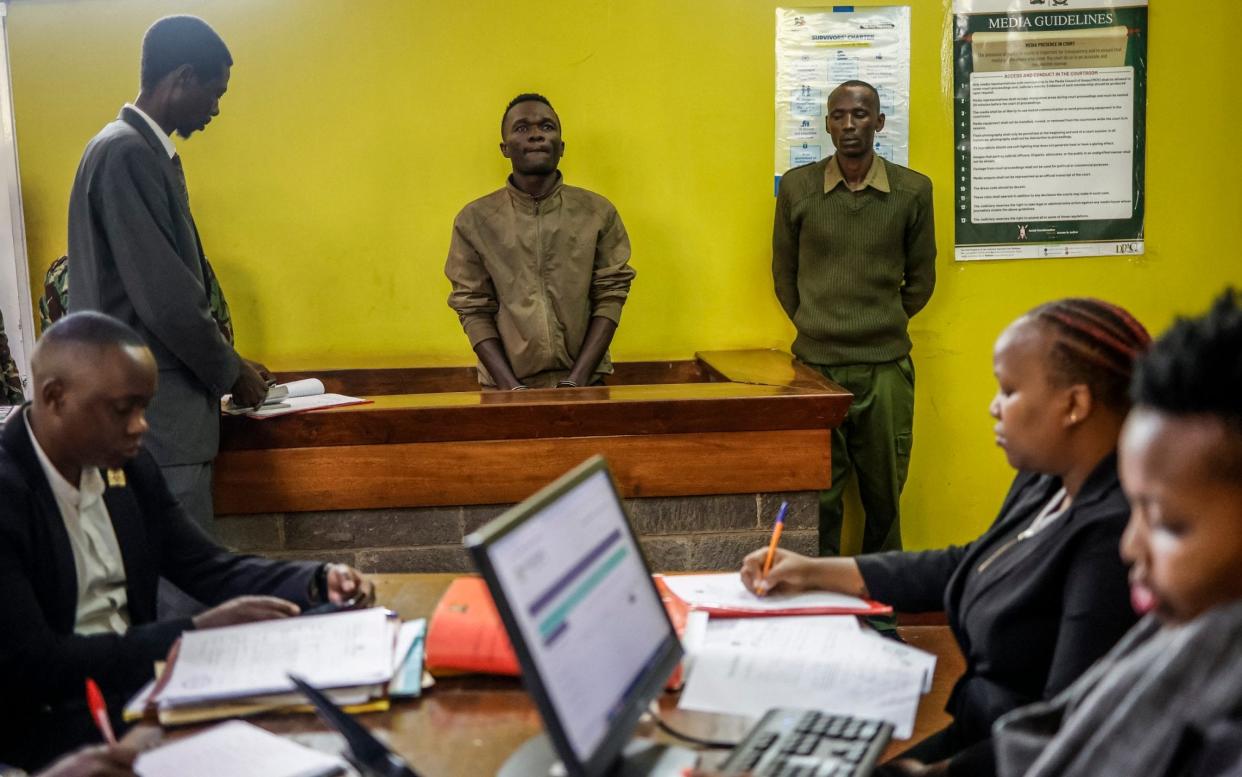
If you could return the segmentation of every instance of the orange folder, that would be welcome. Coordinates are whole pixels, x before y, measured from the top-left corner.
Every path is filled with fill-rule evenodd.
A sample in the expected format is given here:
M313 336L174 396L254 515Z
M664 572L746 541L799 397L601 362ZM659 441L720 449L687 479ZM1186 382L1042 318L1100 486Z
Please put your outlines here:
M426 668L434 674L477 673L520 676L520 669L517 658L484 580L479 577L460 577L453 581L437 605L429 621L425 649ZM673 626L679 636L684 632L689 609L681 599L671 595L657 576L655 581ZM675 690L683 683L680 665L669 679L668 687Z

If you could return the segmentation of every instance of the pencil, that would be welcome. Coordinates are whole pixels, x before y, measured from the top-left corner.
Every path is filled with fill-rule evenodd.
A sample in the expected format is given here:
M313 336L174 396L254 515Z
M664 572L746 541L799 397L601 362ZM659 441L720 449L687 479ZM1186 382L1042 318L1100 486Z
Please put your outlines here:
M788 502L784 500L781 504L774 522L773 532L771 537L762 572L762 579L760 583L761 592L766 592L766 579L771 567L783 528L784 521L788 508Z

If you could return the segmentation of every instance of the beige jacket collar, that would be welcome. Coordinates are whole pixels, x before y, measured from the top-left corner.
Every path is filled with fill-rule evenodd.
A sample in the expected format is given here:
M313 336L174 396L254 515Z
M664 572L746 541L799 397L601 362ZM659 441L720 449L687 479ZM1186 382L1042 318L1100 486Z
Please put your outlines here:
M563 174L558 170L556 174L556 183L549 193L543 197L536 199L515 185L511 175L506 180L506 188L515 204L524 212L533 214L538 210L545 210L543 203L554 203L557 195L564 186Z

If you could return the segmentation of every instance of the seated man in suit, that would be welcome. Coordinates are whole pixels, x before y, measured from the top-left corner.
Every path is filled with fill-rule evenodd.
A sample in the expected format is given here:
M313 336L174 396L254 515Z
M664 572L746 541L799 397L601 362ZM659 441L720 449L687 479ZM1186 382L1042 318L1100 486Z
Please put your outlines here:
M510 102L502 118L501 153L511 161L512 169L506 187L468 204L456 218L445 272L453 286L448 303L456 312L479 361L479 382L505 390L593 385L612 370L607 350L614 334L635 272L628 264L631 246L617 210L603 196L565 184L557 166L564 150L559 119L546 97L523 93Z
M99 683L115 716L126 699L153 675L153 662L163 658L182 631L297 615L302 607L322 602L369 604L373 597L373 586L348 565L273 561L230 553L210 540L173 498L155 461L140 444L147 427L144 412L157 388L156 360L141 338L125 324L103 314L85 311L67 316L44 333L32 357L33 399L0 428L0 684L0 760L26 768L37 767L71 747L98 738L85 707L83 689L87 676ZM212 608L192 618L156 622L156 585L161 575Z
M1131 389L1136 406L1125 424L1120 446L1120 475L1133 510L1120 549L1130 568L1131 597L1135 610L1146 615L1109 654L1055 699L1011 712L997 723L994 740L1000 773L1006 777L1085 777L1135 775L1154 777L1236 777L1242 773L1242 363L1242 307L1230 291L1203 317L1177 322L1140 361Z

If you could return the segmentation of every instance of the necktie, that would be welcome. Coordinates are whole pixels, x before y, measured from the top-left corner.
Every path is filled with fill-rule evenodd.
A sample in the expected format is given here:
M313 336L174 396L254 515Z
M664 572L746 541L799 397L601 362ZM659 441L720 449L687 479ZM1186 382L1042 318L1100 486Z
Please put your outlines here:
M188 206L188 188L181 160L178 154L174 154L170 159L176 172L179 189L181 194Z

